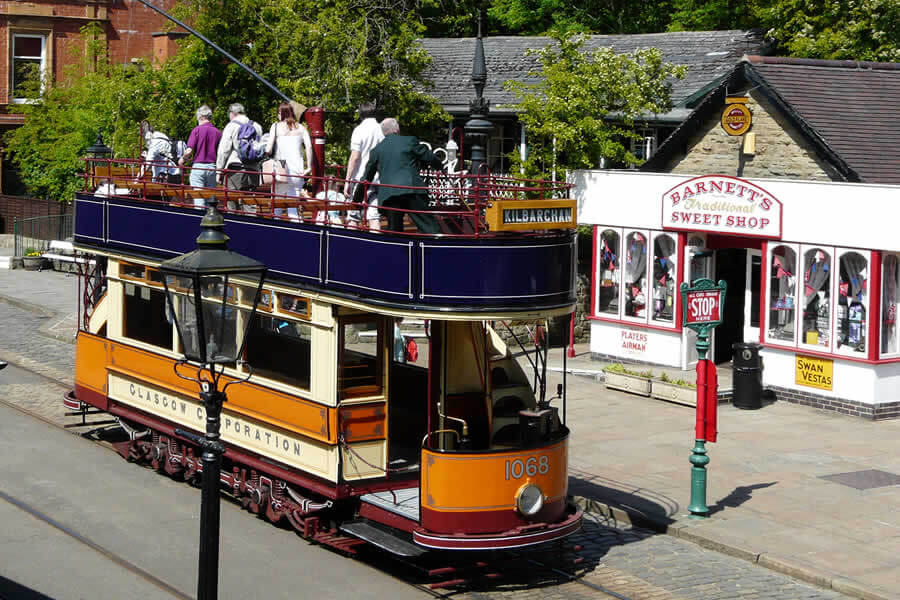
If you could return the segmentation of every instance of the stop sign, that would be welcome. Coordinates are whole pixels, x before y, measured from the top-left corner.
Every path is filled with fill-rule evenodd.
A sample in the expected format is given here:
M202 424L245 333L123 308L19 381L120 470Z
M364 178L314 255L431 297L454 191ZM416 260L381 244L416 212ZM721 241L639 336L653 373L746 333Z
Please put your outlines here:
M717 323L721 322L721 290L717 289L710 290L688 290L686 296L686 316L685 325L713 323Z

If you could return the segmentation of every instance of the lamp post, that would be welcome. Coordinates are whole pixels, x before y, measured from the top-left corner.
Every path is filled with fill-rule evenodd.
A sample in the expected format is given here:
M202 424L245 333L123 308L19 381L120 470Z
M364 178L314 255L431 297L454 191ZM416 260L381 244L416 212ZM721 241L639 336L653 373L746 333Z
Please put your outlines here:
M197 600L215 600L217 596L219 541L219 494L221 459L225 449L220 440L220 416L229 383L220 391L218 383L226 365L233 364L241 357L247 333L253 320L267 268L262 263L227 249L228 236L224 234L224 219L217 209L216 199L207 201L207 211L201 221L202 232L197 239L198 249L160 263L170 314L174 318L185 361L199 366L197 380L201 387L200 397L206 410L206 431L204 437L176 428L176 434L196 442L202 449L202 479L198 589ZM252 296L252 306L249 313L239 310L233 303L238 287Z
M113 153L112 149L107 146L103 140L101 130L98 128L97 136L94 144L88 147L85 151L91 160L91 175L95 177L97 163L107 163ZM92 179L91 189L96 188L97 182ZM107 176L110 172L107 168Z

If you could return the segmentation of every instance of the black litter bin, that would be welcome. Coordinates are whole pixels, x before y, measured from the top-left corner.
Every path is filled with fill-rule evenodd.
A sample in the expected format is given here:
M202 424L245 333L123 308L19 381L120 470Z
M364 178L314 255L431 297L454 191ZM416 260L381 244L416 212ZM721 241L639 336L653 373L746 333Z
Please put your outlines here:
M762 359L759 353L761 345L754 343L736 343L732 346L734 351L733 360L734 371L733 376L733 406L742 409L759 409L762 405Z

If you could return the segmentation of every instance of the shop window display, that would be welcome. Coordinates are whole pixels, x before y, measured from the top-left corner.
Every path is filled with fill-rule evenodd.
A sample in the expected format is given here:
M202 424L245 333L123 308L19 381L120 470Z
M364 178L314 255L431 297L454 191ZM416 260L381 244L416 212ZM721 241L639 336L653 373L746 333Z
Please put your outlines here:
M769 316L769 338L774 340L794 342L795 338L794 326L796 281L796 253L792 248L785 246L779 246L773 249L770 267L769 287L770 291Z
M882 304L881 327L881 354L890 354L900 352L900 335L898 335L897 320L898 288L900 288L900 261L896 255L885 254L882 265Z
M654 242L654 252L652 281L653 299L652 316L653 320L672 323L674 319L676 266L676 256L677 244L671 236L664 234L656 236Z
M828 348L830 344L831 318L831 259L829 253L819 248L813 248L804 254L804 283L801 343Z
M836 342L837 348L848 348L857 353L865 353L865 345L867 314L867 294L868 260L857 252L848 252L841 255L839 261L839 272L836 320Z
M647 288L647 240L645 234L638 232L633 232L626 235L625 246L625 266L624 270L625 304L624 316L646 318Z
M596 275L598 279L597 300L597 314L604 313L619 316L619 292L621 276L619 266L619 259L620 237L616 231L607 229L601 234L597 251L598 271Z

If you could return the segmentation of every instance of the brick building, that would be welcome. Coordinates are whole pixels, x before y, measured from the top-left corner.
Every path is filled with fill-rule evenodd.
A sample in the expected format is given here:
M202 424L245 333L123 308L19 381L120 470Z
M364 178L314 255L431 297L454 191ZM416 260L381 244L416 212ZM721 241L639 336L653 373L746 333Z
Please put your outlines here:
M29 101L21 85L24 74L30 71L39 71L47 79L54 80L62 74L68 65L76 59L84 43L80 36L80 29L90 23L98 23L103 31L111 60L118 63L128 63L134 59L154 57L163 60L175 50L174 38L181 34L163 32L169 22L156 12L133 0L92 0L86 1L40 0L30 1L0 0L0 45L6 57L0 61L0 134L23 123L23 115L17 112L16 105ZM4 172L3 193L16 192L10 173ZM174 0L163 0L160 5L165 9L174 5Z

